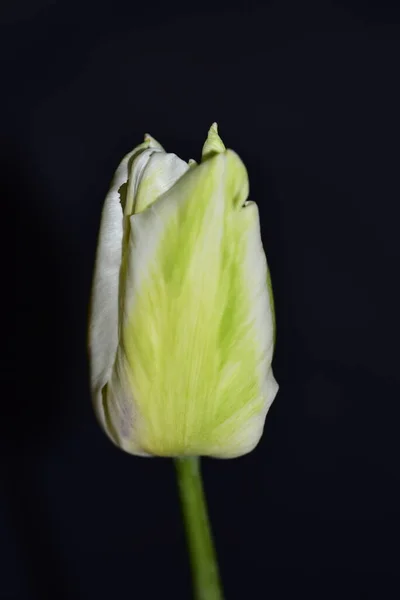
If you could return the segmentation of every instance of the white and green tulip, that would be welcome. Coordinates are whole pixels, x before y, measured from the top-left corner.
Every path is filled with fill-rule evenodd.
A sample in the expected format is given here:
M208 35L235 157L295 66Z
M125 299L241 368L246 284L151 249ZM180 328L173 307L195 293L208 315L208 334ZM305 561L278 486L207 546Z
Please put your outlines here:
M169 154L150 136L122 160L116 172L103 209L93 283L89 338L92 395L96 414L104 430L114 443L128 453L145 456L211 456L223 458L236 457L252 451L261 437L267 412L278 390L271 366L274 343L274 310L267 263L261 240L258 209L255 203L248 200L249 186L246 168L236 153L224 147L214 123L204 144L201 163L183 161L174 154Z

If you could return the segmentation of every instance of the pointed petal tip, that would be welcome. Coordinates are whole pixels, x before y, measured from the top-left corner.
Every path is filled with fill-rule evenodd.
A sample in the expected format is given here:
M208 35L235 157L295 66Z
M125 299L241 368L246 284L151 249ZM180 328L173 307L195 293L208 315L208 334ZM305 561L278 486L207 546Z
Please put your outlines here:
M148 145L149 148L155 148L162 149L162 147L160 143L148 133L145 133L144 136L144 143Z
M207 138L203 146L202 153L202 161L213 156L216 154L222 153L226 151L225 145L223 143L218 133L218 126L217 122L213 122L208 132Z

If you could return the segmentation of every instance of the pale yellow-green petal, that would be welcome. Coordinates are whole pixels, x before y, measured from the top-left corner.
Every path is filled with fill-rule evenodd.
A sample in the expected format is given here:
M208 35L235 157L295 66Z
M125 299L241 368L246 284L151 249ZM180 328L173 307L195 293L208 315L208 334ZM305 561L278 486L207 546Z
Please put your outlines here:
M232 151L221 151L199 165L191 167L172 188L142 212L131 217L119 350L113 372L104 395L106 411L115 427L119 428L120 445L128 452L164 456L188 455L237 456L250 451L257 443L262 433L266 413L278 389L271 368L273 345L272 313L267 285L267 266L260 236L258 210L254 203L245 203L248 193L247 173L238 156ZM125 388L129 388L129 395L122 394Z
M175 154L162 152L154 152L149 158L140 175L140 181L137 188L132 212L136 214L144 210L160 196L173 186L178 179L187 171L189 167L187 163L179 158Z
M218 133L218 128L217 123L214 122L208 131L208 135L206 140L203 146L202 153L202 161L203 161L215 155L220 153L225 152L226 149Z

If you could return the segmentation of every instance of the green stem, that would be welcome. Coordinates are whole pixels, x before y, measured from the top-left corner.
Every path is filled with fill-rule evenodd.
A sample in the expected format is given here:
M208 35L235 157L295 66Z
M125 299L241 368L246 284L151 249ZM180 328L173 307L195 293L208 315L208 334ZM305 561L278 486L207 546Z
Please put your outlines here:
M194 589L194 600L223 600L222 588L220 582L217 559L213 543L201 475L199 457L175 458L178 485L190 556Z

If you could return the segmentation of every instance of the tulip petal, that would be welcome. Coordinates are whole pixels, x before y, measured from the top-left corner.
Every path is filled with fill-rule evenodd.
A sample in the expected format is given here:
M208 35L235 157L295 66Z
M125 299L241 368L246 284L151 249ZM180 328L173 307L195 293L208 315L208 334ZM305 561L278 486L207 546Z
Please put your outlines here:
M153 138L146 133L144 142L124 157L116 171L103 206L94 271L89 320L89 348L91 375L91 384L95 413L105 431L115 441L109 433L105 418L103 396L103 389L111 376L118 346L120 273L122 257L124 230L123 210L125 206L127 194L126 190L132 163L143 154L147 152L146 159L150 158L152 151L164 152L160 144Z
M225 152L226 149L218 133L218 126L216 122L214 122L209 129L208 134L206 141L203 146L202 153L202 161L209 158L214 155L220 153Z
M188 170L189 165L174 154L167 154L163 152L154 152L150 157L141 174L141 179L136 192L133 210L135 214L143 211L160 196L173 186L178 179Z
M120 198L119 189L128 179L128 162L131 155L127 155L119 165L103 207L94 272L89 321L89 348L91 371L91 385L95 412L101 424L105 430L105 419L102 401L102 390L111 375L118 344L118 332L119 276L122 253L123 223L123 213Z
M261 437L266 414L279 388L272 374L273 328L271 304L267 284L267 265L261 241L257 206L247 201L248 181L246 169L237 155L229 150L212 155L198 166L193 166L165 193L143 211L131 216L119 348L104 400L113 422L119 445L129 453L165 456L190 455L209 455L224 458L242 455L253 449ZM123 401L114 399L124 397L123 389L130 390ZM127 417L127 405L133 407Z

